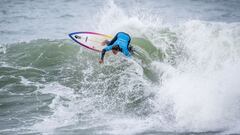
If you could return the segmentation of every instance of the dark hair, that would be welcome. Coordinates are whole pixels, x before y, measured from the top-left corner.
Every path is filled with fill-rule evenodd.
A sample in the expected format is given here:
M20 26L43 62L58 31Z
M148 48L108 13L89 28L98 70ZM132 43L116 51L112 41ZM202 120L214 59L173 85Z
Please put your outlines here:
M119 51L120 51L120 47L117 45L115 46L114 47L113 45L112 50Z

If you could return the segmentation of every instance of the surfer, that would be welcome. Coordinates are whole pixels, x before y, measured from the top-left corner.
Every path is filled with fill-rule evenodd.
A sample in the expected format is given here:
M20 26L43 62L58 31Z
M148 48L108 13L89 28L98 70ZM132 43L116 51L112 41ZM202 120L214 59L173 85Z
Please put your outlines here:
M102 41L102 45L106 45L107 43L107 48L106 46L103 50L102 48L101 57L99 61L99 62L101 65L104 61L104 56L106 52L112 50L113 54L118 54L118 52L122 52L126 57L131 57L131 56L133 52L132 46L130 46L131 37L126 33L122 32L118 32L111 41L105 40L103 43Z

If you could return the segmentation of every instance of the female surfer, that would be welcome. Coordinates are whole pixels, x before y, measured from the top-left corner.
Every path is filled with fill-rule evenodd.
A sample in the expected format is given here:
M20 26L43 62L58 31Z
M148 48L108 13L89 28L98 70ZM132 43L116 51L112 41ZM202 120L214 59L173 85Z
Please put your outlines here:
M131 38L127 33L122 32L118 32L111 41L106 40L101 44L103 45L107 44L107 48L106 46L103 50L102 48L101 57L99 61L99 62L101 65L104 61L104 56L106 52L112 50L113 54L115 54L116 55L119 51L123 53L126 57L131 57L131 56L133 52L132 46L130 46Z

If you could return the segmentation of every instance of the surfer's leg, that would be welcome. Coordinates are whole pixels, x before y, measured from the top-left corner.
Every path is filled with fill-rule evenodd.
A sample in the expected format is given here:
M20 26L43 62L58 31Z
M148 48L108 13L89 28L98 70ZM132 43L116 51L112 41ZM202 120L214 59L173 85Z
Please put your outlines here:
M117 39L117 35L118 35L117 33L111 41L108 41L110 42L106 45L108 46L112 45Z

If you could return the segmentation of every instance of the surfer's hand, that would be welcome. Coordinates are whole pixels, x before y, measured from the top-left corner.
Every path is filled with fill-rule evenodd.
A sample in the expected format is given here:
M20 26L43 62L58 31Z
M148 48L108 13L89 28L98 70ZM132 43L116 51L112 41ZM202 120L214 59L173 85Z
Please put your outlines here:
M99 61L100 64L104 63L104 62L101 58Z

